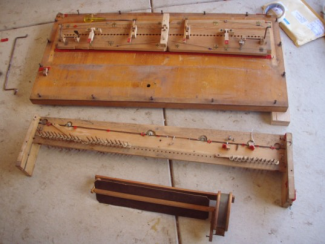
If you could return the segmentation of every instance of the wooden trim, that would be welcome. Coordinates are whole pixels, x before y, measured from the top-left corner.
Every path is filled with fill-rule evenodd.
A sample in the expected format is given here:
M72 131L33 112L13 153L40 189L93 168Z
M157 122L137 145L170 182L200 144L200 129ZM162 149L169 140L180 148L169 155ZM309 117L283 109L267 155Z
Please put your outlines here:
M31 149L28 157L27 162L25 166L24 171L28 176L32 176L34 169L38 153L39 149L40 149L41 145L32 143Z
M208 197L211 200L216 200L218 196L218 194L212 192L208 192L193 190L181 188L176 187L178 188L173 187L160 185L149 183L145 183L146 186L156 188L163 189L171 191L174 191L186 193L199 195ZM96 175L95 178L95 180L104 180L111 181L122 182L135 185L143 185L143 183L141 182L123 179L109 177L100 175Z
M112 107L149 108L161 108L184 109L199 109L218 110L222 110L229 111L227 110L242 111L267 112L285 112L288 108L288 103L280 104L274 104L271 101L269 105L265 104L254 105L230 104L219 104L215 102L207 101L207 103L199 103L187 102L185 101L181 103L169 102L161 102L154 100L150 100L150 97L148 97L148 101L121 101L95 100L91 99L75 100L62 99L46 98L45 96L41 98L37 97L36 94L31 94L30 100L33 104L48 105L57 105L80 106L93 106Z
M155 204L164 205L169 206L195 210L199 211L210 212L214 211L214 207L208 207L192 204L183 203L179 202L172 201L147 197L132 195L133 194L128 194L116 192L103 190L94 188L93 190L92 188L92 192L103 195L114 197L126 199L138 201L147 202Z
M292 138L292 134L287 132L286 137L286 148L287 146L286 155L286 165L285 165L283 174L282 179L282 206L284 207L288 207L292 205L293 201L297 200L296 199L296 194L294 178L294 174L293 155L293 150L292 145L293 143Z
M36 160L37 154L38 151L37 146L33 146L33 142L36 130L37 130L38 125L40 117L36 115L33 119L31 124L30 125L26 135L22 146L17 159L16 163L16 167L23 171L26 175L31 176L34 166L32 166L28 165L28 162L34 165ZM32 153L30 161L29 158L30 154ZM34 149L31 151L32 147ZM27 169L29 171L26 171L26 167Z
M233 193L229 193L228 203L227 210L227 214L225 227L225 231L228 231L229 223L230 214L231 210L231 206L234 201L235 198L234 197L232 194Z

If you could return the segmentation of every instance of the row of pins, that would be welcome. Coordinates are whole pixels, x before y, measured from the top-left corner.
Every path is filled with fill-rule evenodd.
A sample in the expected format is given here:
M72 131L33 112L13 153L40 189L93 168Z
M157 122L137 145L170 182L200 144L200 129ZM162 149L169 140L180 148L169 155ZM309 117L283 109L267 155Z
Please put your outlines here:
M55 132L47 131L39 131L38 130L37 135L45 139L57 140L73 142L80 143L86 145L96 145L112 147L129 148L132 146L127 142L125 142L118 140L114 140L102 139L95 137L96 138L91 137L87 137L86 136L87 140L83 140L79 138L81 137L70 135L72 134L67 135Z
M46 145L47 150L48 149L52 149L57 150L61 152L90 152L90 151L86 149L82 149L70 148L61 147ZM100 155L107 155L123 157L133 157L133 155L123 154L119 153L105 152L95 151L93 151L91 152Z
M230 156L229 159L230 161L239 162L259 163L269 164L278 165L279 165L279 161L275 159L268 159L255 157L241 156Z

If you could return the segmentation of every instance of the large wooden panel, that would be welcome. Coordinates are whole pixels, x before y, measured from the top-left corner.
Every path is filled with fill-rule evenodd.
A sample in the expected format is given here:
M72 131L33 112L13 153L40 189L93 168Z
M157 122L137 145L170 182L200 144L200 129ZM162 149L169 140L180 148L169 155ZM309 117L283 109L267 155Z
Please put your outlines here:
M271 55L266 57L243 56L189 53L153 52L100 51L88 50L62 51L56 49L59 38L59 25L65 23L82 23L85 15L78 15L58 16L51 35L50 42L46 48L41 64L45 67L50 67L48 76L44 76L41 72L37 75L30 99L35 104L84 105L105 106L154 107L211 109L240 110L279 112L285 112L288 107L288 102L285 76L283 76L284 66L281 46L275 45L280 42L279 29L278 24L271 18L260 15L247 16L243 15L211 14L204 15L198 14L170 14L170 24L187 18L189 21L226 20L234 21L240 19L259 21L264 20L270 22L272 27L269 33L271 40ZM108 19L121 18L136 19L140 21L155 21L162 18L160 14L101 14Z

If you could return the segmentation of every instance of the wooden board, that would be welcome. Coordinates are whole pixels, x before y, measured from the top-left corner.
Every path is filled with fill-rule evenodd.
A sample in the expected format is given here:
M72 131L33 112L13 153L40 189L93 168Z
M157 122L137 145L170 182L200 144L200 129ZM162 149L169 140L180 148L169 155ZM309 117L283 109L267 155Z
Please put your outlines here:
M40 104L75 105L133 107L151 107L236 110L277 112L285 112L288 107L288 100L285 76L281 76L285 70L283 60L282 47L277 45L280 41L279 27L273 18L260 15L207 14L170 14L170 28L187 19L193 26L192 34L194 35L196 23L207 21L212 24L215 20L228 21L232 29L236 20L255 21L268 21L272 27L269 33L271 53L270 58L246 56L226 55L218 55L206 53L184 53L188 47L183 45L175 46L170 44L174 41L178 41L179 36L169 36L169 48L179 52L173 53L169 52L101 51L58 51L57 46L59 38L59 25L69 23L83 23L84 15L67 15L67 17L58 16L53 28L50 38L51 42L47 46L41 64L45 67L50 67L48 76L44 76L40 71L37 75L30 98L33 103ZM155 21L163 19L161 14L155 14L134 13L130 14L100 14L108 19L124 18L135 19L139 21ZM204 38L193 36L188 42L195 38Z
M209 212L214 209L209 207L209 199L205 197L173 191L167 191L163 189L157 189L143 186L114 182L97 180L95 183L95 189L103 189L112 193L108 194L97 194L97 201L110 204L135 208L143 210L170 214L187 217L202 219L207 219L209 216ZM150 204L146 205L142 203L141 198L133 198L129 196L135 194L144 198L152 198L151 199ZM124 196L120 194L120 195L113 194L113 192L125 194ZM172 204L176 202L181 204ZM149 203L148 199L145 201ZM155 201L152 201L154 197ZM129 201L125 200L129 198ZM168 205L166 206L160 206L162 205Z
M188 161L260 170L277 171L283 173L286 184L289 185L283 195L283 205L284 203L293 201L294 182L293 173L292 146L291 133L286 136L254 133L200 129L186 128L152 125L144 125L121 123L90 121L43 117L38 119L38 126L34 134L29 133L25 140L31 143L56 147L97 151L99 152L114 153L159 158ZM26 169L33 170L36 157L34 154L32 167L27 166L19 168L26 173ZM18 157L27 158L29 151L21 150L25 152ZM209 198L215 198L215 196L206 196ZM32 126L35 127L35 121Z
M220 19L208 20L194 20L190 19L178 20L174 20L169 23L169 13L164 15L156 16L156 20L146 21L139 19L124 18L116 19L108 19L107 21L88 23L65 23L59 25L59 34L57 44L57 49L76 50L114 50L123 51L184 52L219 54L249 55L264 56L271 55L271 45L274 40L271 34L272 30L272 21L266 21L262 18L258 20L247 20L243 19L229 20ZM185 24L188 34L184 34Z
M180 188L149 184L146 183L95 175L95 184L91 191L92 193L96 193L96 197L99 202L109 204L126 207L136 208L137 209L193 218L203 219L207 219L211 212L210 230L209 241L212 241L214 234L223 236L228 229L228 227L230 216L231 205L234 201L234 197L232 193L226 194L219 192L217 194L213 193L184 189ZM211 206L209 199L210 195L214 195L216 202L215 207Z
M38 125L40 118L39 116L34 116L34 117L31 124L30 125L25 137L23 144L19 153L18 158L16 162L16 167L17 167L23 171L26 175L31 176L34 168L37 155L38 153L39 147L40 146L33 143L34 138Z
M292 134L287 132L286 137L286 153L284 166L282 170L283 171L282 180L282 199L281 197L282 202L282 206L287 207L291 206L296 199L296 194L294 176L293 152L292 143L293 143L292 138Z

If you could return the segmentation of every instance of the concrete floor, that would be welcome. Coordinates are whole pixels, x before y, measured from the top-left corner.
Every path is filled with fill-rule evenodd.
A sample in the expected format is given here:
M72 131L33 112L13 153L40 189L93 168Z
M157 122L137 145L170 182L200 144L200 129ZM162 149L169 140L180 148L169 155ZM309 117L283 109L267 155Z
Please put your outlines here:
M86 12L151 11L150 0L129 1L125 0L88 1L78 0L57 1L43 0L27 1L20 0L1 1L0 7L0 38L9 38L9 42L0 43L0 69L3 73L0 79L3 83L14 37L29 34L27 39L19 40L9 79L9 85L20 88L16 97L10 92L1 91L0 104L0 243L179 243L174 216L100 204L90 192L96 174L167 185L171 182L168 161L159 159L106 155L89 152L63 151L41 147L33 177L27 177L15 168L15 161L33 114L48 116L163 125L163 109L139 109L44 106L32 105L29 96L52 24L32 26L35 24L53 20L57 12ZM269 113L181 110L166 109L166 117L168 125L258 132L283 134L288 131L294 134L294 153L297 200L289 210L278 206L280 199L280 177L275 173L271 173L186 162L173 161L175 184L179 187L199 190L233 192L237 199L232 209L229 230L224 237L215 236L214 243L325 243L325 185L325 152L320 145L325 138L323 127L325 123L325 46L324 37L299 48L295 47L286 35L281 31L285 60L290 107L292 121L289 127L270 126ZM174 1L152 0L154 11L174 12L261 13L260 6L268 0L224 1L219 2L191 0L176 1L183 6L165 6L176 5ZM208 243L206 236L209 231L208 221L180 218L180 239L182 243ZM317 0L308 0L308 2L319 13L322 2ZM4 30L27 25L31 26L12 30Z

